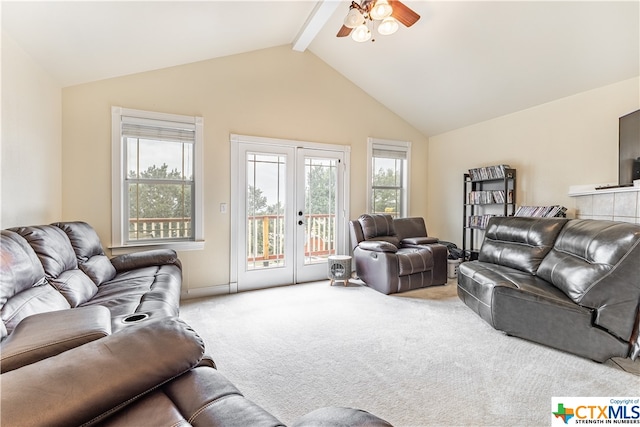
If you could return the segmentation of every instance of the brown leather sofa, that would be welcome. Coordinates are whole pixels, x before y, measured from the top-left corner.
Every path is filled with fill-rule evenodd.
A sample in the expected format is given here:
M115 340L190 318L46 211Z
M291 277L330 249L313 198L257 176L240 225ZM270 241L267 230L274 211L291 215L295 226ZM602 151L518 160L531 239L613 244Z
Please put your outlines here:
M84 222L68 222L3 230L0 242L0 324L2 335L0 342L1 397L0 426L62 426L85 425L121 426L282 426L281 422L265 410L247 399L216 369L213 360L206 357L203 342L189 326L177 318L182 277L180 263L174 251L164 250L146 251L107 259L94 229ZM295 424L300 427L329 425L389 427L388 423L367 412L350 408L330 407L320 409L300 418Z
M461 300L492 326L510 335L526 339L601 362L613 357L637 357L640 353L640 225L620 222L579 219L553 218L495 217L489 221L478 260L461 263L458 275L458 294Z
M357 275L368 286L385 294L402 292L434 285L447 284L447 247L438 243L438 239L427 235L424 219L418 217L393 219L390 215L378 214L363 214L356 220L349 222L353 252Z
M2 231L1 248L3 254L0 281L0 336L3 340L26 317L34 314L92 306L100 306L108 309L111 322L111 331L115 332L141 320L178 315L182 276L181 265L174 250L153 250L123 255L110 259L105 255L98 235L91 226L83 222L61 222L56 224L18 227Z
M237 388L218 372L204 356L204 344L198 335L182 321L175 318L165 318L141 323L114 334L68 350L54 357L50 357L1 374L2 385L0 423L4 426L155 426L184 426L267 427L284 426L281 422L266 410L244 397ZM299 427L336 426L356 426L391 427L389 423L367 412L351 408L329 407L314 411L300 418L294 425Z

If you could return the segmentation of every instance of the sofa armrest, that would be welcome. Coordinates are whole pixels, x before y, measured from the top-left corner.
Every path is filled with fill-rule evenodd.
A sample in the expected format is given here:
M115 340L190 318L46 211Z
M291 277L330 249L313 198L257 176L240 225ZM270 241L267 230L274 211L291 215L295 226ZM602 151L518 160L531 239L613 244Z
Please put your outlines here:
M439 239L435 237L429 237L425 236L423 237L415 237L405 238L401 240L401 244L408 246L425 245L438 243Z
M120 255L110 259L117 272L122 272L139 268L162 265L173 264L181 268L181 264L175 251L171 249L154 249Z
M447 264L448 250L446 246L438 243L433 244L422 246L420 247L428 250L432 252L433 258L433 264L432 279L434 284L443 284L447 282Z
M358 244L358 248L365 250L379 252L388 252L393 253L397 252L397 247L391 243L383 241L368 240L370 241L363 241Z
M67 351L63 353L1 375L2 386L0 424L29 426L42 425L79 425L96 422L113 413L154 389L190 370L199 363L204 353L204 343L192 329L179 319L172 318L135 325L104 338Z
M92 306L42 313L30 316L22 320L8 337L0 345L0 371L4 373L41 360L57 355L68 350L107 336L111 334L111 318L109 309L102 306Z
M448 250L446 246L441 244L431 244L421 247L428 250L430 250L433 254L435 262L436 259L445 264L448 256Z

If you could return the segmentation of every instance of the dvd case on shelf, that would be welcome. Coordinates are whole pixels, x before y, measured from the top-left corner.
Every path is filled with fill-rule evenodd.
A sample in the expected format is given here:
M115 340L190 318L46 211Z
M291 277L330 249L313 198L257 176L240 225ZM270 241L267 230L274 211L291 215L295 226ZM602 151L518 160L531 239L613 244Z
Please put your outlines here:
M520 206L515 212L514 216L527 217L566 217L567 208L563 206L557 205L553 205L551 206Z
M508 197L505 197L505 190L495 190L485 191L479 190L481 191L470 191L468 194L468 204L490 204L495 203L499 204L508 203L513 203L513 190L508 190Z
M511 169L509 165L504 164L500 165L491 166L476 168L469 169L469 174L472 180L475 181L495 179L500 179L505 177L505 169Z
M478 229L485 229L487 225L490 218L498 215L489 214L485 214L483 215L472 215L468 217L468 227Z

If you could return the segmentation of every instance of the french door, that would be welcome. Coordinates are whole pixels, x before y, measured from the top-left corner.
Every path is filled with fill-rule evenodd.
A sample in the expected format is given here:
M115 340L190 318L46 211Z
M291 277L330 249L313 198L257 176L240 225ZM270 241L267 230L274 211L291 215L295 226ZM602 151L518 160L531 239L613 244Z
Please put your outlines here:
M232 162L235 166L235 176L232 180L232 265L231 278L232 292L311 281L326 278L328 256L345 253L347 244L345 200L348 176L345 164L349 154L348 147L232 135Z

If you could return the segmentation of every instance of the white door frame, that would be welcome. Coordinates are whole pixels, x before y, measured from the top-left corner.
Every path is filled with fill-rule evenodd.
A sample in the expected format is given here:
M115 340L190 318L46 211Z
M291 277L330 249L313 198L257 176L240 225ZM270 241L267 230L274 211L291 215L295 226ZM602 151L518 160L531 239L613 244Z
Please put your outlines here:
M241 267L238 262L238 239L240 223L237 210L240 203L239 197L244 197L245 191L239 187L241 181L239 163L240 159L239 148L241 143L256 145L301 148L343 153L344 164L343 168L342 211L339 220L341 233L341 237L336 243L337 254L347 254L349 245L348 221L349 214L350 162L350 146L343 145L260 137L234 134L230 134L231 154L231 197L230 216L231 221L230 256L230 293L238 293L238 269Z
M306 263L307 256L304 252L305 240L308 236L303 231L307 225L305 219L299 217L301 211L305 216L311 212L305 212L306 185L297 185L295 199L295 236L296 240L295 249L295 281L299 283L314 280L327 275L327 259L315 261L317 262ZM296 149L296 182L302 184L306 181L305 160L311 158L336 161L338 173L336 177L336 198L339 208L345 206L346 200L343 195L345 186L344 179L344 151L319 149L306 147ZM335 236L347 236L346 222L343 218L344 210L337 209L336 214L336 221ZM345 255L344 239L336 239L335 245L336 255ZM298 221L302 219L302 226Z

